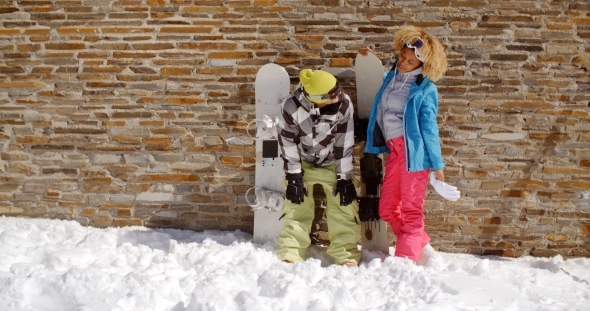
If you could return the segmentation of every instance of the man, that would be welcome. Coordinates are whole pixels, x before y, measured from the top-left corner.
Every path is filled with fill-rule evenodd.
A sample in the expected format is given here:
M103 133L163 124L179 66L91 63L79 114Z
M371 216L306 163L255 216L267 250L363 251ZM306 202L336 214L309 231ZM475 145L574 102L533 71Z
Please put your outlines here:
M283 219L285 225L279 236L279 247L277 253L280 260L293 263L303 261L307 249L311 242L309 235L314 215L315 203L313 197L313 187L316 183L322 186L326 192L328 232L330 241L327 253L335 258L335 263L351 267L357 267L361 256L356 244L360 239L360 228L356 190L352 180L354 133L353 106L349 97L342 90L337 79L329 73L321 70L304 69L300 73L300 85L283 102L277 130L286 174L286 196Z

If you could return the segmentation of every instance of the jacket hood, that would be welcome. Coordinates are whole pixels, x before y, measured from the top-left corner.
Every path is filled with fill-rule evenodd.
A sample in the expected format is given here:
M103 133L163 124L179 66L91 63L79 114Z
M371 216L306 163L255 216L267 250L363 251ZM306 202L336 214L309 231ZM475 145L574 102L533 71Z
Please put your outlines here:
M439 80L447 69L447 63L446 48L442 45L438 39L431 35L421 28L413 26L406 26L396 31L394 42L394 49L399 55L403 49L406 42L413 42L415 39L420 38L424 44L420 51L425 60L423 66L423 75L433 82Z

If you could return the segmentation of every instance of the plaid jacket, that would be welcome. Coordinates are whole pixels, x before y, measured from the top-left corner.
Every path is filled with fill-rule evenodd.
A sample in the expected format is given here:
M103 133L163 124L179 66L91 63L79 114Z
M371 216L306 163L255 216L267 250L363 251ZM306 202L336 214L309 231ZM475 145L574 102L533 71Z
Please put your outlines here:
M295 91L285 98L282 104L282 110L279 115L278 138L284 162L284 172L289 173L301 173L301 159L317 166L326 166L336 162L337 179L351 179L353 172L354 125L353 114L353 106L349 96L344 93L340 94L341 102L325 106L321 110L305 97L299 86Z

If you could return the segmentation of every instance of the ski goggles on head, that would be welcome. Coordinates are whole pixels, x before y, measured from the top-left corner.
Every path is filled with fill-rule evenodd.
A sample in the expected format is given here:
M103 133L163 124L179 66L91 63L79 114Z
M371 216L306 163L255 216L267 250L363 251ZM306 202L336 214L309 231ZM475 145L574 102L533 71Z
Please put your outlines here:
M419 38L415 38L405 43L406 47L410 48L414 50L414 53L417 59L421 61L423 64L425 61L424 56L421 54L420 49L424 46L424 42ZM412 40L417 39L414 41Z
M313 95L306 92L305 88L303 88L304 95L308 98L308 99L317 101L324 100L334 99L338 97L342 92L342 90L339 82L338 80L335 86L335 87L330 90L327 94L319 95Z

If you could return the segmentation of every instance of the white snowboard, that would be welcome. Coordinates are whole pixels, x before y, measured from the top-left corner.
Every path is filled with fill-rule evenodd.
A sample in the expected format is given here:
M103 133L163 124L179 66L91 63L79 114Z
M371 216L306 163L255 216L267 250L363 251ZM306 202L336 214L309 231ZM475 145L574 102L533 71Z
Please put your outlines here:
M282 100L290 93L290 82L289 75L283 67L275 64L266 64L260 68L256 75L255 88L256 119L260 120L267 116L274 119L280 114ZM276 138L270 139L256 139L256 148L255 186L264 189L284 193L284 180L283 161L280 155L280 149ZM280 232L283 228L283 221L279 220L282 213L263 208L255 210L254 219L254 227L253 242L262 244L271 241L276 242ZM257 138L264 130L264 126L261 122L257 122Z
M358 115L359 119L368 119L370 114L374 98L382 84L384 71L380 60L373 54L369 52L367 56L357 54L355 62L356 83ZM374 251L379 251L386 255L389 255L389 245L388 240L387 223L380 219L377 221L369 221L361 222L361 237L362 235L361 245L363 250ZM367 192L366 185L361 182L361 192L359 198L367 197ZM377 157L381 162L382 167L384 163L382 162L383 156ZM380 195L380 186L378 192Z

